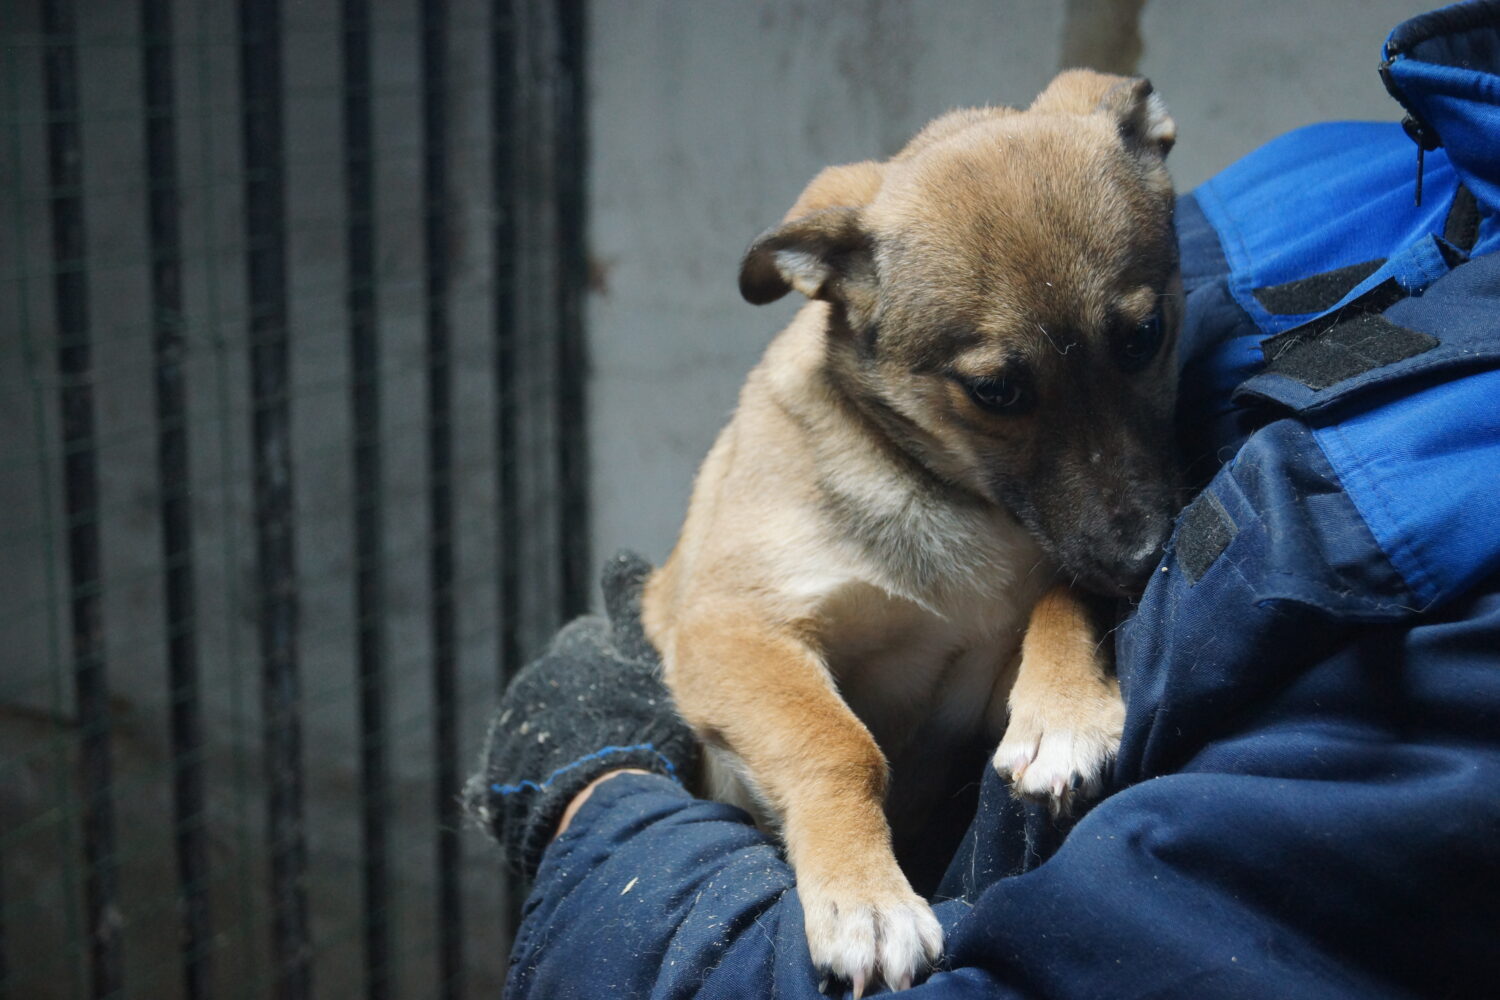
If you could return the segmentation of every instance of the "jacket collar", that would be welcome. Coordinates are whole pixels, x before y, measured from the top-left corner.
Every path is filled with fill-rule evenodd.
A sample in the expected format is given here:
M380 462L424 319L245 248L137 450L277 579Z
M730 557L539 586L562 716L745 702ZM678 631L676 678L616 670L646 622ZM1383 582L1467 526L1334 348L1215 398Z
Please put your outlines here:
M1489 215L1500 209L1500 0L1475 0L1438 9L1404 22L1393 31L1385 43L1381 73L1388 90L1409 112L1404 126L1421 151L1442 147L1464 184L1475 196L1482 212Z

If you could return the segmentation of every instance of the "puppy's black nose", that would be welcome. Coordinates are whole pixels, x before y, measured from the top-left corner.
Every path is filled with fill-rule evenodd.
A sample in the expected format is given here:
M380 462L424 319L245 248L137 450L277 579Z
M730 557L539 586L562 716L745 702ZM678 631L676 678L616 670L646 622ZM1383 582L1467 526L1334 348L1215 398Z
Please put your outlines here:
M1121 530L1116 537L1121 540L1113 561L1111 576L1119 589L1127 593L1139 593L1159 563L1171 528L1171 520L1165 513L1154 512L1144 515L1138 515L1130 519L1130 527Z
M1121 562L1118 573L1118 580L1124 589L1135 592L1143 589L1150 575L1159 563L1163 549L1162 543L1154 541L1144 543L1131 553Z

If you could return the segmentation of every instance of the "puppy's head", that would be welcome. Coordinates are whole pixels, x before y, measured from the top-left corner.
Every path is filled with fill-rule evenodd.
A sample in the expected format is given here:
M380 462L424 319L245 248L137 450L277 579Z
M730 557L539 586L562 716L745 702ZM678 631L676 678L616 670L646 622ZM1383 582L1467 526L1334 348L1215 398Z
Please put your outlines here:
M1180 310L1172 187L1163 161L1175 138L1174 125L1147 81L1072 70L1059 76L1028 110L959 110L934 121L891 161L830 168L815 179L783 222L753 243L741 266L740 291L753 304L773 301L793 289L829 304L829 375L839 389L895 443L941 480L1006 507L1080 583L1109 594L1136 591L1157 560L1174 512L1173 411L1176 369L1173 357Z

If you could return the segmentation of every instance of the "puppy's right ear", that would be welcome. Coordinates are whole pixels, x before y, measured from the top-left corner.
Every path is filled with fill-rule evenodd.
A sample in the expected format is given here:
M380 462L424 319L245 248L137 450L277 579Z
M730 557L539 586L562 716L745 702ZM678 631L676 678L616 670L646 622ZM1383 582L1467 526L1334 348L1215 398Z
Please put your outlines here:
M1126 148L1136 155L1163 160L1176 142L1176 127L1163 102L1148 80L1138 77L1124 77L1078 69L1061 72L1034 101L1029 110L1035 111L1084 115L1101 112L1113 117Z
M1155 92L1150 82L1143 78L1130 78L1120 82L1106 92L1101 99L1098 109L1113 116L1126 147L1139 155L1152 156L1159 160L1165 158L1176 142L1176 126L1160 96Z
M864 226L860 208L838 207L824 209L782 224L759 237L746 252L741 265L739 284L741 294L748 302L758 305L775 301L794 288L811 299L826 301L843 307L851 326L859 327L872 316L876 295L876 278L872 238Z

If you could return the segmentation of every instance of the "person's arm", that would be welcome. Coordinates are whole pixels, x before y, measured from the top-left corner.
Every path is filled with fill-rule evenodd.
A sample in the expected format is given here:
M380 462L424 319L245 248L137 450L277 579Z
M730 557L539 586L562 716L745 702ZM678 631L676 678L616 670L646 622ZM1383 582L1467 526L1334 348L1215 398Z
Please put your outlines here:
M957 897L934 908L947 936L943 967L913 990L913 997L1299 997L1468 996L1499 974L1493 944L1500 924L1491 889L1500 877L1500 747L1494 736L1500 713L1500 579L1471 598L1401 627L1375 627L1319 640L1323 658L1272 687L1256 686L1172 757L1171 773L1143 776L1094 807L1043 863L1034 865L1039 833L992 770L985 770L977 818L942 890ZM676 738L669 701L647 662L621 653L597 623L567 630L551 654L524 672L501 705L486 769L471 785L471 805L503 844L530 843L515 831L545 829L533 890L514 944L507 997L817 997L820 983L808 953L793 877L776 844L735 808L695 799L667 774L683 770L684 757L660 774L619 774L619 750ZM1127 719L1127 743L1157 729L1156 712L1144 698ZM568 726L595 750L536 758ZM552 840L567 806L591 783L564 833ZM562 800L549 794L585 772L590 775ZM627 684L589 679L595 669L618 674Z
M943 967L912 991L913 999L958 997L1327 997L1470 996L1497 974L1494 943L1500 924L1492 889L1500 877L1500 746L1494 736L1500 713L1500 584L1497 578L1465 600L1402 627L1361 626L1305 671L1227 717L1169 773L1118 790L1082 818L1045 862L1033 866L1040 817L1017 806L1003 782L986 768L976 820L942 890L962 898L935 906L947 938ZM606 770L545 853L514 945L507 997L817 997L820 981L808 955L793 875L774 842L735 808L694 798L667 777ZM1138 710L1126 727L1147 732L1153 715Z
M1374 997L1411 995L1414 983L1427 983L1430 995L1463 995L1478 956L1491 949L1498 919L1480 908L1471 880L1494 878L1494 853L1472 832L1497 828L1495 753L1456 745L1418 720L1432 702L1415 703L1406 739L1380 735L1309 702L1305 725L1261 732L1250 718L1238 734L1205 749L1183 772L1123 789L1082 818L1052 859L1024 875L994 878L969 902L948 901L936 907L947 936L946 967L912 990L912 997ZM513 954L507 997L817 997L819 982L809 961L791 872L769 839L746 824L738 809L695 799L661 776L623 775L598 785L544 859ZM1439 702L1466 692L1500 706L1500 676L1469 663L1434 666ZM1014 815L1004 783L986 774L980 818ZM984 830L991 841L1018 834L1002 821Z

